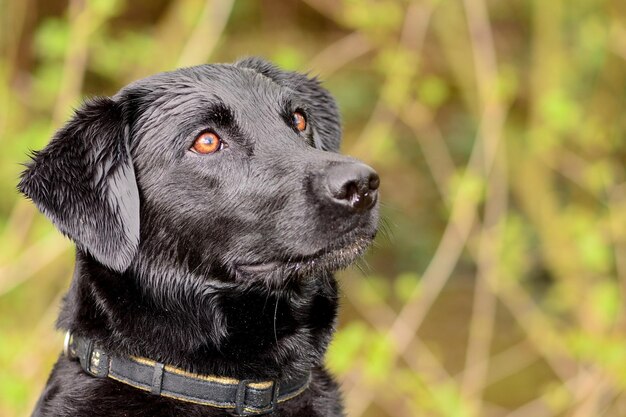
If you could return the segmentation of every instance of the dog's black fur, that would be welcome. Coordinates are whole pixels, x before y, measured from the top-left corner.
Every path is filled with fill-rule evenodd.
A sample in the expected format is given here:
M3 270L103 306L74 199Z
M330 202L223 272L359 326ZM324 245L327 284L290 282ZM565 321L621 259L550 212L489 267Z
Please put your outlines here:
M335 325L338 294L333 272L357 259L375 235L378 215L376 202L358 212L329 195L329 184L340 170L374 172L356 160L339 155L340 123L334 100L316 81L298 73L285 72L256 57L232 64L200 66L159 74L130 84L111 98L97 98L86 103L44 149L35 153L22 178L18 188L77 245L75 274L58 321L58 327L91 338L109 353L142 356L197 373L259 380L280 378L313 369L311 387L301 395L278 406L276 416L343 416L339 387L323 367L323 358ZM151 395L109 379L99 379L84 374L78 363L60 355L33 416L229 416L227 411ZM199 133L209 130L219 135L227 147L213 154L199 155L188 150ZM294 127L291 116L296 109L306 114L308 127L303 133Z

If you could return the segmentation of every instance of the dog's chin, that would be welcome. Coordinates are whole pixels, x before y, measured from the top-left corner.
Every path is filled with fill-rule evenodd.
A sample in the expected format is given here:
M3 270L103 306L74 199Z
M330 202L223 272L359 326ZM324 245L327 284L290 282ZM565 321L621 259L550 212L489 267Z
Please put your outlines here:
M295 256L288 260L272 261L264 263L244 264L236 265L234 269L238 277L247 280L257 278L265 280L271 280L275 279L282 280L288 277L298 277L305 278L334 272L347 267L353 263L362 256L372 242L373 237L359 237L343 243L332 245L311 255L303 256Z

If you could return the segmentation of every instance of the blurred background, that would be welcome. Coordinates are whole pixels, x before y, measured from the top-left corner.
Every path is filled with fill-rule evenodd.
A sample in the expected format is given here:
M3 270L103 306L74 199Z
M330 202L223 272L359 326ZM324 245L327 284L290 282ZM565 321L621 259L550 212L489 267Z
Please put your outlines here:
M349 417L451 416L458 417L626 416L626 385L626 117L626 2L619 0L361 0L208 0L0 0L0 417L28 416L62 345L62 336L53 327L61 298L69 283L73 262L73 247L14 188L29 149L41 149L87 95L110 95L130 81L163 70L209 62L228 62L247 55L262 55L285 68L318 74L339 102L344 122L343 151L369 163L380 172L385 227L363 264L339 274L343 291L340 327L328 355L328 366L341 378Z

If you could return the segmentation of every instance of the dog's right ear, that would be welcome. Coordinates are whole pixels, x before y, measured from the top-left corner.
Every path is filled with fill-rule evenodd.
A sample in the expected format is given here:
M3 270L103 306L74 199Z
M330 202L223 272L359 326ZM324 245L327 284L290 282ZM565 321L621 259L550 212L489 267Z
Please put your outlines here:
M22 174L18 187L19 191L31 199L35 204L55 225L62 232L75 242L80 249L88 253L105 266L120 272L127 269L135 255L139 240L139 201L138 190L128 142L129 131L124 120L123 111L120 104L108 98L97 98L86 103L63 128L57 132L50 143L42 150L34 153L32 160Z

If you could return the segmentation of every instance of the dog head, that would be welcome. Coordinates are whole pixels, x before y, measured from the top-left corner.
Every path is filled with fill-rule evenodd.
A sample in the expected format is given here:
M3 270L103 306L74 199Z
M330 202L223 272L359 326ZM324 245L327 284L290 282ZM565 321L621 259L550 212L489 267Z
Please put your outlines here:
M250 58L231 65L204 65L155 75L132 83L110 98L96 98L84 104L43 150L35 153L18 186L61 231L75 242L80 252L117 272L148 265L177 265L188 273L220 278L252 280L257 276L330 272L347 265L362 253L376 233L378 175L362 162L338 154L341 132L338 112L333 98L316 80L294 72L285 72L260 59Z

